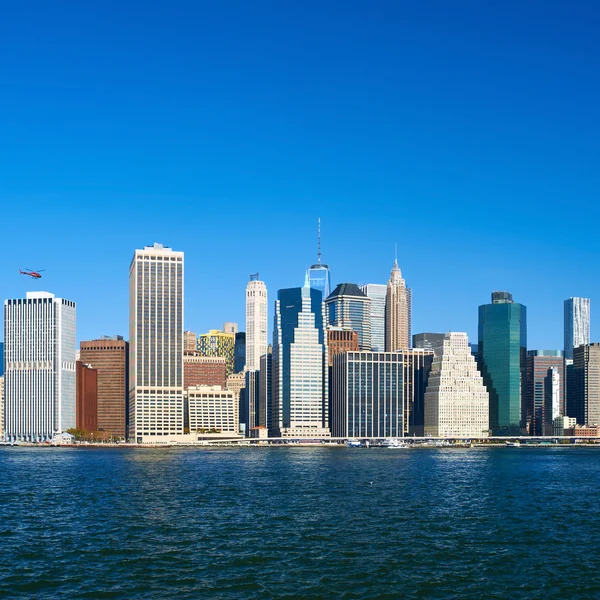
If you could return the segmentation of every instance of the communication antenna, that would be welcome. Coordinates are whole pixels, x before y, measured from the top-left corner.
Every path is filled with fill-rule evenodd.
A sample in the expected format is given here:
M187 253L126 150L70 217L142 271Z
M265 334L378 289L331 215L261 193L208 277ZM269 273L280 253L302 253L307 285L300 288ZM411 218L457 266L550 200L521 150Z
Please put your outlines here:
M397 265L397 241L395 244L395 262Z
M320 216L318 219L318 263L320 266L321 262L321 235L320 220Z

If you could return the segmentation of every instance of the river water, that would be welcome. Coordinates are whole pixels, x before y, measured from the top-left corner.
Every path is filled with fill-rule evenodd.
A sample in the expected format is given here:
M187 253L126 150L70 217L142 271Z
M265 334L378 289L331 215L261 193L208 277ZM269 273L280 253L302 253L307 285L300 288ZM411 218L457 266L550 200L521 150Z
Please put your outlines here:
M198 449L120 449L0 448L0 596L35 598L591 598L600 597L598 537L600 533L600 448L397 449L285 448Z

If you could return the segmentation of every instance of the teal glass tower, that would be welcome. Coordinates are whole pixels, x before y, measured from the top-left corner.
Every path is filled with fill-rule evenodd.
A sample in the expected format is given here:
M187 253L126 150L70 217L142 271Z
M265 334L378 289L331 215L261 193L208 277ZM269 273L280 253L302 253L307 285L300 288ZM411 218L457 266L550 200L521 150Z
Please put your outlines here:
M493 435L519 435L524 420L526 381L527 328L526 321L526 306L513 302L511 293L494 291L492 295L492 303L479 306L478 339L478 361L482 376L489 393L490 403L490 427Z

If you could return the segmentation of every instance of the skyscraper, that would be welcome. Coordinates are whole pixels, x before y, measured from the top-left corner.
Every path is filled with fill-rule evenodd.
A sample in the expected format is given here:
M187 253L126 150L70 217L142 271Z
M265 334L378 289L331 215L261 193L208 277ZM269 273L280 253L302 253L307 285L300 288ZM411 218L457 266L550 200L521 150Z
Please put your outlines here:
M405 370L405 357L403 353L387 352L347 352L334 356L331 381L331 425L332 435L339 437L371 437L384 438L404 436L405 387L403 381Z
M267 290L264 282L259 280L259 274L250 274L250 280L247 285L246 294L246 371L254 371L260 369L260 357L267 353L268 339L268 331L267 318L268 314L267 301Z
M525 426L530 434L538 436L547 435L552 435L553 427L553 420L557 417L562 415L563 409L564 367L563 352L552 350L529 350L526 358L527 371L525 395L526 419Z
M371 300L371 350L374 352L381 352L385 351L385 319L387 290L387 286L380 284L368 284L360 286L361 291L365 293Z
M396 259L387 284L385 324L385 350L393 352L399 350L409 349L411 346L411 326L412 294L411 289L406 287L400 268Z
M584 344L590 344L590 298L573 297L564 301L564 350L566 359L573 359L573 349Z
M324 331L325 314L320 291L310 288L307 274L304 287L279 290L276 305L273 354L272 424L276 436L316 435L318 436L329 435L328 418L327 346Z
M327 326L351 329L358 333L358 342L360 350L371 350L371 306L372 300L353 283L343 283L338 285L325 301L327 322Z
M492 303L479 306L479 323L478 327L479 337L479 365L484 382L489 393L490 409L490 428L498 435L511 435L520 433L521 423L525 423L525 397L527 329L526 306L513 302L511 293L494 291L492 295Z
M9 299L4 302L5 336L5 435L8 440L41 441L51 440L55 435L76 426L76 307L74 302L56 297L49 292L28 292L25 299Z
M574 375L575 415L568 415L576 417L578 425L584 425L589 426L600 425L600 343L575 346L573 359Z
M318 259L317 263L312 264L308 272L309 284L311 288L315 289L321 292L323 300L329 296L331 290L330 273L328 265L321 263L321 241L320 218L318 220L318 250L317 255Z
M258 425L267 429L272 430L272 377L272 348L270 344L267 353L261 357L260 364L259 389L259 412Z
M127 438L128 405L129 383L129 344L120 336L106 336L100 339L80 342L80 357L82 361L92 365L98 372L97 379L97 426L99 430L106 432L117 438Z
M424 414L425 418L425 435L436 437L487 437L489 433L489 396L470 350L466 333L449 332L445 334L444 344L436 349L425 398Z
M164 440L164 436L183 434L184 415L183 404L183 338L184 298L184 253L156 244L135 251L130 268L130 319L129 436L132 441L143 442Z

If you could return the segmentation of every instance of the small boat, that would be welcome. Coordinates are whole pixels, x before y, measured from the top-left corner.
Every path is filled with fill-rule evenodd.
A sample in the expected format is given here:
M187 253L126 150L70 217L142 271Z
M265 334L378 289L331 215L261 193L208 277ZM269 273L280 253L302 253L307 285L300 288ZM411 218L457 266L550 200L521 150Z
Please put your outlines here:
M392 439L387 439L382 442L380 446L387 448L392 448L396 449L401 448L408 448L409 446L405 443L395 438L390 438Z
M519 448L521 445L520 441L516 440L518 441L506 441L505 444L506 447L515 447Z
M346 443L347 447L361 447L361 443L359 440L353 439L349 439Z

